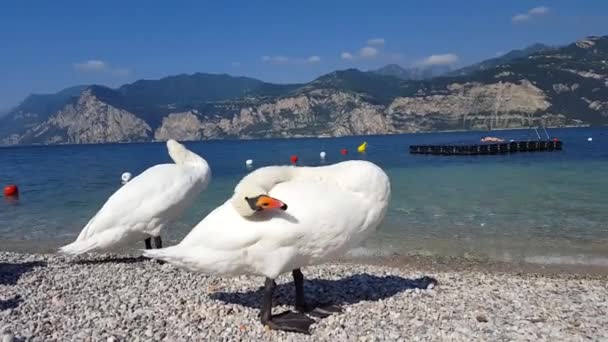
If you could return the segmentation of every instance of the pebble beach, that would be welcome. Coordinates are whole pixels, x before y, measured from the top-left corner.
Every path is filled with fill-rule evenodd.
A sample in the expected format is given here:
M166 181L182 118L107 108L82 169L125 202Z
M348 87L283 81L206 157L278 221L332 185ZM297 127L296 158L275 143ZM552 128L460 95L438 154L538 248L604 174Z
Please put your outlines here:
M107 254L90 254L75 258L49 254L30 254L3 252L0 256L0 331L1 341L256 341L584 341L608 341L608 270L600 268L592 270L527 267L453 262L437 262L433 259L368 262L351 260L302 269L306 278L305 289L307 299L342 305L344 312L321 319L316 318L309 335L272 331L260 324L257 316L262 294L263 277L222 278L192 273L134 256ZM274 314L293 309L294 294L291 276L287 274L277 279Z

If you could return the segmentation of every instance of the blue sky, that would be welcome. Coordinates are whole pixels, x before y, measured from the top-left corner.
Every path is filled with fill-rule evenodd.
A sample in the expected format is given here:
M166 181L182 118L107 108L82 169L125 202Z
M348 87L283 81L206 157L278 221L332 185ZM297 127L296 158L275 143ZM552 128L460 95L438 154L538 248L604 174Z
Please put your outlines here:
M153 79L173 74L203 72L245 75L273 82L305 82L332 70L354 67L366 70L394 62L404 66L449 63L462 66L537 42L562 45L588 35L608 35L608 0L541 0L349 1L229 1L52 1L5 1L0 9L0 110L17 104L29 93L54 92L71 85L97 83L113 87L142 78Z

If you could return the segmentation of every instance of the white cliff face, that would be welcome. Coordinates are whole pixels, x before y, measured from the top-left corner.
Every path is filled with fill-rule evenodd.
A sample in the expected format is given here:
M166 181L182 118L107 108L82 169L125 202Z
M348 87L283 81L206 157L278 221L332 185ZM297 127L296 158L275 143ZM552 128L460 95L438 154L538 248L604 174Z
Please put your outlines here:
M579 88L579 84L575 83L570 85L562 83L557 83L559 84L553 84L553 90L558 94L570 92L572 92Z
M492 84L466 83L449 85L445 94L397 98L387 106L371 104L358 94L324 89L315 90L295 96L277 99L266 103L240 106L231 105L224 115L202 115L194 111L182 113L173 113L167 116L155 133L155 138L162 141L171 138L186 140L215 139L226 137L250 138L255 137L324 136L340 136L366 134L384 134L408 132L430 131L439 128L448 129L525 127L545 122L560 125L567 123L566 116L544 113L550 106L545 93L529 82L524 80L519 83L499 82ZM567 89L577 89L574 85Z
M608 117L608 101L593 101L583 97L582 100L586 102L591 110L597 111L599 114L605 117Z
M528 114L547 109L550 105L542 91L527 81L523 81L519 84L506 82L502 83L485 84L472 83L460 84L456 83L449 86L450 93L446 95L434 95L419 97L396 98L388 109L390 113L400 112L399 113L420 115L439 114L454 116L464 116L476 113L493 112L507 113L511 112Z
M28 130L19 140L24 143L40 143L44 144L71 143L79 144L86 143L117 142L127 142L144 141L150 139L151 128L146 122L128 111L114 107L100 100L92 94L90 90L85 90L75 104L69 104L46 121Z
M400 122L396 129L411 131L417 131L429 129L439 126L457 128L496 128L525 127L533 122L535 114L546 110L551 106L544 92L526 80L522 80L518 84L507 82L501 82L489 84L471 83L460 84L456 83L449 85L447 94L441 94L412 97L404 97L396 98L388 108L387 113L396 122Z
M189 112L173 113L169 114L167 117L163 118L161 126L156 131L154 135L155 139L165 141L171 139L178 139L184 141L189 141L200 140L204 137L202 128L203 124L196 115L194 111L187 111Z
M256 105L230 108L228 115L221 116L201 115L195 112L179 113L173 113L167 116L155 133L155 139L162 140L179 137L193 140L229 137L239 137L243 138L260 137L328 135L333 136L339 136L357 134L371 134L392 133L392 128L384 113L384 107L370 104L364 101L357 95L339 92L321 91L314 91L303 95L277 99L270 102Z

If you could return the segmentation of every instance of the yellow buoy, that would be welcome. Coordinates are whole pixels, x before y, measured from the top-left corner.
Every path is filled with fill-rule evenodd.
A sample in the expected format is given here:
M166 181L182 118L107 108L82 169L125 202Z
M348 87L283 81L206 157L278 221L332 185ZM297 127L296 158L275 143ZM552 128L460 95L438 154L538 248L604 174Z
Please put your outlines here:
M357 151L360 153L364 153L366 151L367 143L368 142L363 142L362 144L358 146Z

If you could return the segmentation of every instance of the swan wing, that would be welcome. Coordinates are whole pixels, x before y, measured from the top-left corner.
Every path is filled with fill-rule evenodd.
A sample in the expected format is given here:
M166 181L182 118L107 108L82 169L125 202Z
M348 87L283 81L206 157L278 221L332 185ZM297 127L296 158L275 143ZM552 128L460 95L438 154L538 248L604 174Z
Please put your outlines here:
M239 215L227 201L202 220L181 242L180 246L199 246L209 250L235 250L249 248L260 243L268 250L284 247L293 247L305 244L315 244L324 240L341 241L348 235L361 229L369 219L370 209L369 203L363 195L344 190L333 182L297 181L281 182L270 191L270 195L288 203L287 211L258 212L253 218L245 218Z
M344 190L333 182L290 181L279 184L272 189L271 195L285 201L290 207L285 211L277 211L259 212L255 219L248 219L239 215L228 201L219 207L202 220L179 244L171 247L144 251L144 255L167 261L179 267L210 274L231 275L245 274L262 275L273 278L282 273L303 266L326 261L341 255L363 239L377 226L377 222L369 219L377 209L364 196Z

